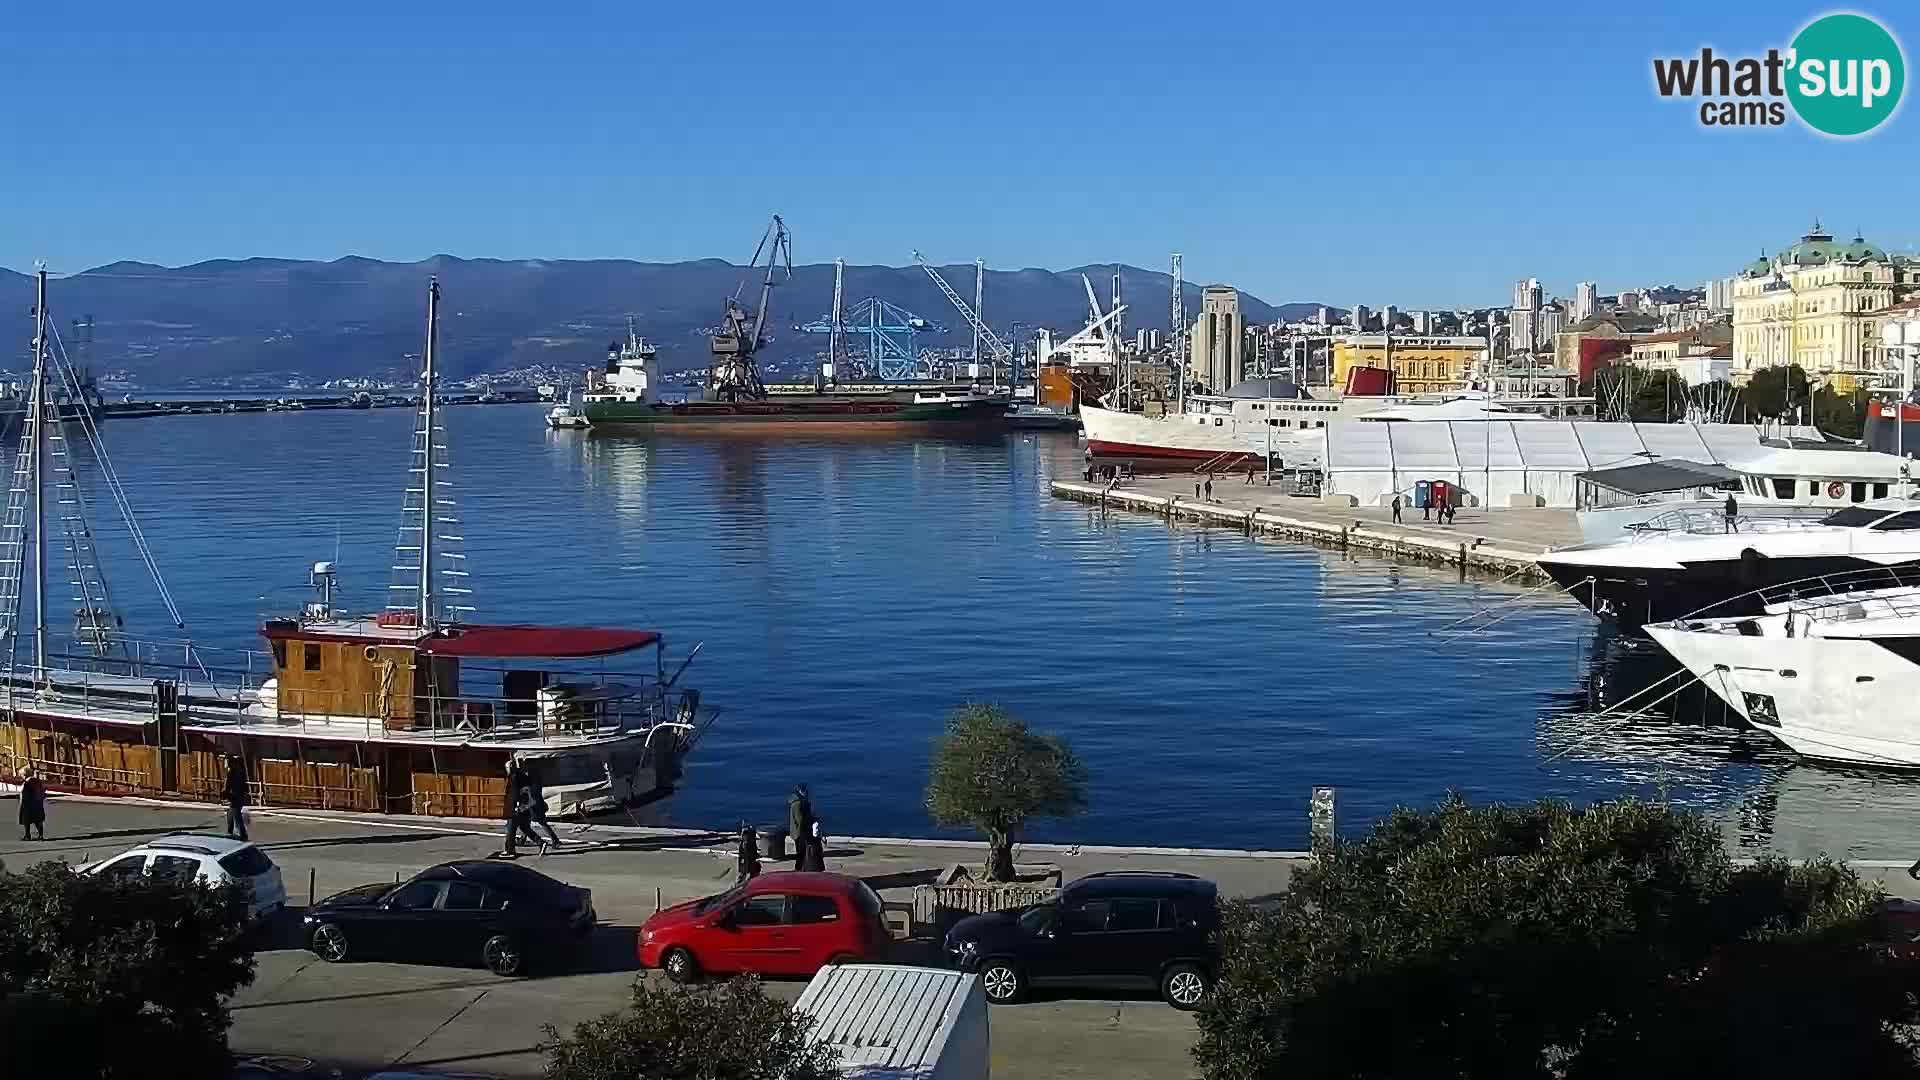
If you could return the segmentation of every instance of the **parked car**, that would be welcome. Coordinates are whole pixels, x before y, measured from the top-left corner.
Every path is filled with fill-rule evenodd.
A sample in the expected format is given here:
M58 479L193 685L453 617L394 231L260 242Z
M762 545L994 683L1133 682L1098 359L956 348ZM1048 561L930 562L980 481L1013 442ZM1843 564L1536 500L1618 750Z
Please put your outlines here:
M1217 969L1213 935L1218 927L1217 885L1185 873L1110 872L1087 875L1068 884L1055 902L961 919L945 937L948 960L961 970L979 973L989 1001L1000 1005L1023 1000L1032 989L1046 986L1113 990L1156 989L1168 1003L1182 1010L1196 1009L1211 991Z
M774 872L757 876L723 893L664 909L643 922L638 937L638 958L642 966L661 969L676 982L690 982L709 972L809 976L830 963L882 960L891 942L877 894L859 878L824 872Z
M309 908L303 920L308 948L325 961L372 960L469 963L479 962L498 975L512 976L576 949L591 932L597 921L589 890L568 885L526 867L509 863L479 860L444 863L427 869L405 882L364 885L326 898Z
M240 884L248 889L251 916L259 922L285 906L287 896L281 872L266 852L253 843L220 835L185 832L169 834L105 860L82 867L80 873L120 877L146 874L163 880L198 881L213 886Z

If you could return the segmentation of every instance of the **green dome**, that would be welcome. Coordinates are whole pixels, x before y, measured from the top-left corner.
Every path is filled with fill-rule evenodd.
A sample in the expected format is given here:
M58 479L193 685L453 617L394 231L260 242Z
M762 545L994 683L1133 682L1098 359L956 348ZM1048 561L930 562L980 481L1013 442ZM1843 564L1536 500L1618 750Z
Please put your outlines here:
M1760 277L1765 276L1771 272L1772 268L1771 260L1763 253L1744 269L1745 276L1752 277Z
M1852 261L1887 261L1887 255L1885 251L1865 241L1858 233L1845 250L1846 258Z

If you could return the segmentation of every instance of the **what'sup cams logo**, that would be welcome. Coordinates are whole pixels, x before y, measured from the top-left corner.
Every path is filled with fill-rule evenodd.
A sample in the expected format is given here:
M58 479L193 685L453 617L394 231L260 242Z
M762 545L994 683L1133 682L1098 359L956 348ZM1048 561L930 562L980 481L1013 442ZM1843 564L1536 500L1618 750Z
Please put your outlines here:
M1878 22L1861 14L1839 13L1819 17L1800 30L1786 50L1770 49L1761 57L1723 57L1704 47L1697 56L1655 58L1652 63L1655 86L1660 97L1698 100L1698 121L1708 127L1783 126L1790 111L1812 130L1829 136L1845 138L1864 135L1883 125L1896 112L1904 90L1905 59L1897 39Z

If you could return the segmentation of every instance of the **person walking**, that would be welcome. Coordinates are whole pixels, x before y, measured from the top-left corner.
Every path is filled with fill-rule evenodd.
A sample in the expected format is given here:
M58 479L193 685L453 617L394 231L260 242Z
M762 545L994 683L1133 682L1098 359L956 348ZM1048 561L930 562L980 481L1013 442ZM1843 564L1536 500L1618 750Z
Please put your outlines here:
M1423 520L1429 520L1434 505L1430 497L1427 502L1423 503L1421 507L1423 514Z
M226 832L229 837L245 842L248 838L244 809L249 803L249 788L243 759L238 755L229 755L223 792L226 805Z
M1204 497L1206 501L1211 501L1211 497L1213 488L1213 484L1210 472L1206 477L1204 484Z
M46 791L44 783L35 770L30 767L24 771L21 787L18 819L23 831L22 840L31 840L36 833L40 840L45 841L44 825L46 814Z
M742 821L740 828L737 858L737 869L736 884L743 883L758 875L761 870L759 856L757 831L753 825Z
M789 800L789 837L795 845L794 860L794 870L804 870L812 842L815 819L808 789L805 784L798 784L794 789Z
M1254 486L1257 467L1255 462L1249 460L1246 473L1246 486Z
M1734 495L1729 493L1724 505L1725 526L1724 531L1728 533L1738 532L1737 520L1738 510L1738 504Z
M1195 482L1195 496L1196 500L1200 500L1202 488L1200 482Z
M522 766L521 773L531 794L529 810L530 825L527 831L529 836L536 836L531 826L537 826L545 831L547 839L539 840L540 854L545 855L552 848L561 847L561 841L547 817L549 806L544 797L543 784Z
M1391 519L1393 523L1401 523L1402 519L1402 499L1397 493L1393 498L1391 504Z
M517 762L510 759L507 765L507 815L503 848L494 856L510 859L518 859L516 839L522 832L531 843L540 844L538 836L533 833L530 824L534 794L531 778Z

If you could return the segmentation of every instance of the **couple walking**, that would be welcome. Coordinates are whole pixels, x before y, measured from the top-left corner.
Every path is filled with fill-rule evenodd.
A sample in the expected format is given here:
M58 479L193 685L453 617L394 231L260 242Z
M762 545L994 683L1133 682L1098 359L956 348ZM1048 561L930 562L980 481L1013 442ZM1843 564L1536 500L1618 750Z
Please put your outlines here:
M509 814L504 836L504 847L495 857L517 859L516 837L523 833L529 842L537 845L541 855L562 844L547 818L548 806L539 783L521 763L510 759L507 767ZM542 839L533 831L536 824L546 831L547 839Z

